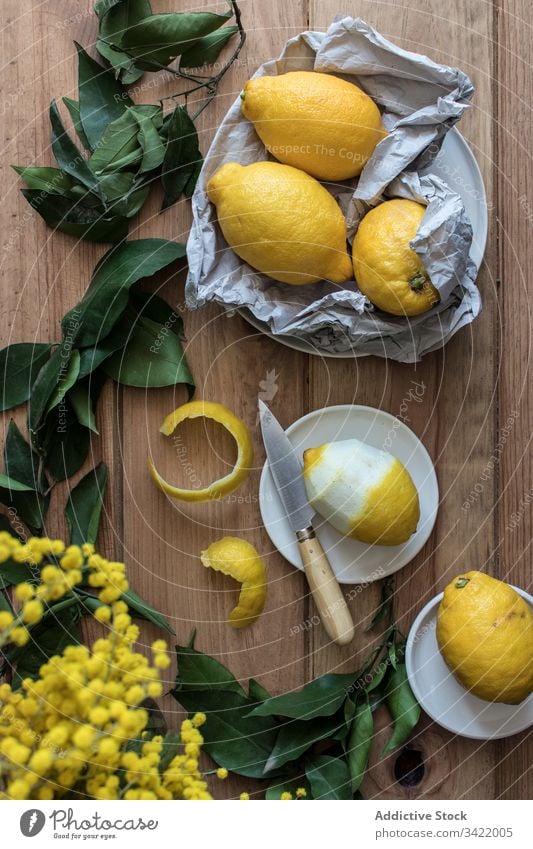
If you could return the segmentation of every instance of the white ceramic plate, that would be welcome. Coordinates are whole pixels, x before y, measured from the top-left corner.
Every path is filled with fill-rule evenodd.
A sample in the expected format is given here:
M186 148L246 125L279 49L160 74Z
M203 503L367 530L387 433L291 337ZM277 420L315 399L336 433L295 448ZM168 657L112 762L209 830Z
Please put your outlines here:
M445 181L461 198L473 228L473 238L470 256L479 269L485 250L488 230L487 202L483 178L476 160L469 146L457 129L453 128L447 134L441 149L432 166L431 171ZM257 319L246 309L238 311L252 326L287 346L300 351L324 357L351 358L364 355L350 352L334 353L321 351L304 340L288 335L273 335L267 324Z
M482 740L504 738L523 731L533 724L533 694L519 705L508 705L481 700L464 689L451 673L444 661L438 647L436 636L437 610L443 596L442 592L431 600L418 615L409 632L406 649L406 666L411 688L422 708L434 721L452 733L465 737ZM513 588L533 606L533 597L518 587Z
M331 442L355 437L369 445L387 450L398 458L410 472L420 496L421 518L416 532L405 544L398 546L369 545L344 537L330 525L318 517L313 525L339 582L345 584L368 583L394 573L413 559L429 538L435 522L439 501L438 484L431 458L417 436L397 418L381 410L364 406L345 405L326 408L312 412L293 423L286 431L300 458L306 449ZM273 544L293 566L303 568L296 540L288 522L267 463L266 462L260 480L259 503L263 522Z

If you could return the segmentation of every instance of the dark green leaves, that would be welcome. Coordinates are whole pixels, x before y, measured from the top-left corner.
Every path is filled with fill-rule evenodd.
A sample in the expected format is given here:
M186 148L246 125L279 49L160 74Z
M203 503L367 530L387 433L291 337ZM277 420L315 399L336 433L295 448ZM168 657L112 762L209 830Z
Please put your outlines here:
M202 38L198 41L189 49L181 55L180 62L180 69L188 70L201 67L204 65L215 63L223 49L232 37L239 31L237 26L233 25L225 27Z
M306 763L306 775L309 782L314 800L346 800L352 798L350 783L350 774L345 759L326 756L316 756L309 759Z
M281 727L274 746L265 767L265 772L277 769L289 762L296 760L318 742L327 738L333 737L339 730L345 726L344 718L337 715L330 717L321 717L308 721L294 720L285 722Z
M85 476L71 492L65 510L65 514L69 530L71 544L78 545L85 543L96 543L107 482L107 468L104 463L100 463Z
M347 696L347 689L356 681L357 675L351 674L342 675L334 674L327 674L316 679L298 691L271 698L258 705L250 715L255 716L274 716L279 715L298 719L309 720L319 716L329 716L335 713L344 702Z
M387 705L394 721L394 730L391 738L383 750L382 757L384 757L404 742L410 735L420 718L420 707L413 694L408 681L405 664L402 662L397 665L396 669L393 669L388 677L386 695Z
M95 3L95 12L99 19L99 37L96 44L97 49L100 53L113 67L116 78L120 79L124 84L128 85L134 82L143 74L142 70L136 68L133 59L121 50L124 35L127 30L134 27L143 19L153 14L148 0L116 0L112 1Z
M128 604L131 613L150 622L172 634L175 633L173 629L165 617L145 601L136 593L131 588L120 597Z
M96 177L65 129L56 104L53 100L50 106L50 120L52 129L51 138L52 149L57 162L63 172L71 176L78 182L98 196L100 191Z
M134 56L136 67L145 70L156 70L167 65L178 56L191 48L196 41L217 29L231 17L231 8L223 16L208 12L190 13L174 13L150 15L125 32L122 39L122 45L129 54Z
M46 493L48 486L45 476L40 466L39 459L23 436L15 422L11 419L4 446L4 461L6 473L9 478L22 484L29 488L27 491L11 490L10 502L17 512L18 516L31 528L38 529L42 527L49 503L49 497Z
M29 397L32 384L40 370L50 355L51 345L46 343L14 343L0 351L0 377L2 390L1 395L0 410L4 411L27 401Z
M75 339L78 346L85 347L96 343L107 335L126 308L128 301L128 292L132 285L140 279L151 276L185 254L185 245L161 239L145 239L136 241L127 242L108 251L97 266L86 294L76 307L65 316L62 322L63 332L67 332L69 326L76 325Z
M120 83L116 80L112 72L104 68L87 54L77 43L78 57L78 79L80 119L83 130L92 150L96 149L100 142L108 125L120 117L132 102Z
M352 792L357 792L363 780L367 765L369 755L373 740L374 726L372 711L366 700L358 706L353 719L348 740L346 753L350 774Z
M195 126L185 109L177 105L166 124L167 146L163 164L161 180L165 194L162 208L166 209L178 200L183 192L187 198L191 196L202 164L202 159L198 145L198 138Z
M215 659L189 646L176 646L178 669L175 692L180 694L185 691L218 690L232 691L244 697L245 693L242 687L229 670Z

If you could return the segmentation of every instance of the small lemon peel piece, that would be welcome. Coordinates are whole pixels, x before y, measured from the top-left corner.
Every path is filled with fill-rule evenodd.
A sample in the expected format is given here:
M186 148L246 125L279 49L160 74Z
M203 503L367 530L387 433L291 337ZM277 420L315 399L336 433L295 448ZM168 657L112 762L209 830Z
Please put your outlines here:
M205 488L192 490L175 486L166 481L158 472L150 456L148 462L151 475L157 486L171 497L190 502L204 502L218 499L232 492L245 481L253 465L253 445L249 431L244 422L222 404L216 402L200 401L193 401L179 407L166 417L160 429L163 435L170 436L183 420L204 417L223 425L236 442L238 453L234 467L229 474L215 481Z
M200 555L201 563L206 567L220 572L233 578L241 584L241 589L237 605L228 616L228 624L234 628L243 628L253 624L263 610L267 592L266 570L262 559L252 544L240 538L227 536L213 543Z

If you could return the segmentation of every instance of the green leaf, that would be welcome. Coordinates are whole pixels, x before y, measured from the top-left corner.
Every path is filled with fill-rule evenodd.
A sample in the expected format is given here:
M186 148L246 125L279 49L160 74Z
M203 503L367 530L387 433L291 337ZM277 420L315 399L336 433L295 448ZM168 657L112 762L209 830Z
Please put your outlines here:
M2 589L22 583L27 582L35 584L40 582L40 570L38 566L25 563L19 563L9 560L0 565L0 586ZM11 530L9 532L14 536L16 536L15 532Z
M161 66L166 66L179 55L190 49L197 40L222 26L231 16L231 6L226 14L220 15L208 12L190 13L174 13L150 15L123 34L122 47L136 57L136 67L146 70L156 70Z
M177 700L183 691L217 690L232 691L244 697L245 691L229 670L214 658L189 646L176 646L178 668L175 691Z
M18 166L12 166L15 171L25 183L28 188L36 190L59 194L67 192L72 188L73 184L72 178L61 170L56 168L48 167L30 166L26 167Z
M141 160L143 153L137 139L139 131L139 126L134 114L130 110L126 110L116 119L107 125L99 143L89 161L89 165L94 172L99 175L104 171L108 173L127 167L133 166Z
M135 182L135 174L128 172L114 172L116 173L103 174L100 179L102 189L114 214L125 214L123 210L125 206L123 202L124 196L128 194ZM118 203L110 203L114 201Z
M4 592L0 591L0 612L6 612L13 613L13 608ZM0 571L0 584L1 582L1 569Z
M394 727L393 734L381 753L382 758L406 741L419 721L420 715L420 707L414 696L409 684L405 663L399 663L396 669L392 670L387 680L387 705L394 721Z
M92 149L95 150L100 142L108 125L120 117L132 103L131 99L121 84L115 78L112 72L105 68L89 56L77 43L78 57L78 81L80 117L84 132Z
M293 799L296 799L296 791L300 788L306 789L306 795L301 801L312 799L311 789L306 777L296 778L296 779L288 777L277 779L268 786L265 795L265 800L269 800L276 801L281 799L282 793L288 792L292 794Z
M165 157L165 146L152 119L136 108L132 108L132 112L137 120L139 129L138 136L138 141L142 149L143 153L140 169L140 173L148 172L157 168L162 164Z
M79 353L76 349L70 350L65 344L57 348L62 352L60 358L61 361L57 377L57 383L48 400L45 409L45 415L52 411L54 408L64 400L68 392L74 385L78 379L80 362L80 357Z
M171 263L185 255L185 245L162 239L144 239L124 243L108 251L96 267L88 290L78 305L63 318L62 325L64 333L73 322L78 324L75 339L77 347L87 347L106 337L128 305L128 292L132 285L140 279L151 276Z
M97 3L94 9L100 20L99 33L99 38L96 45L97 49L111 64L115 70L115 76L121 79L124 84L130 84L138 79L143 74L142 70L136 69L132 58L120 50L124 33L144 18L152 15L152 9L148 0L116 0L112 3Z
M258 682L254 679L252 677L249 681L249 697L256 702L260 702L266 699L271 698L269 692Z
M372 711L370 705L365 701L358 706L352 722L346 750L346 755L350 772L352 792L357 792L364 778L374 734L374 724Z
M27 401L30 395L31 388L39 372L50 356L51 345L46 343L14 343L0 351L0 378L2 386L2 392L0 402L0 410L4 411Z
M251 702L249 698L231 690L214 689L204 690L175 690L171 692L190 714L197 712L205 712L208 718L202 729L204 740L203 750L218 764L240 775L258 778L262 777L265 764L274 745L278 726L276 722L269 718L251 718L247 716Z
M181 737L179 732L174 731L172 732L167 732L164 738L160 755L159 766L159 770L160 774L164 773L176 755L180 753L181 749Z
M239 28L235 25L231 25L223 28L204 37L199 40L188 50L182 54L179 65L180 70L199 68L205 65L215 63L225 46L233 36L239 32Z
M79 102L67 97L63 97L62 100L64 104L69 112L74 128L79 139L87 151L93 152L84 130L81 122Z
M129 329L124 328L122 331L116 326L111 333L105 338L100 340L94 345L80 350L80 371L78 379L81 380L96 370L101 364L106 359L117 350L125 346L129 333Z
M71 545L80 545L84 543L94 544L97 539L107 482L108 472L107 467L104 463L100 463L85 476L70 493L65 510L65 515L69 531Z
M79 150L71 139L63 125L56 103L52 101L50 105L50 120L52 129L51 138L52 150L60 168L101 198L101 194L97 179Z
M340 729L345 727L344 717L336 714L331 717L321 717L310 721L296 720L287 721L281 726L273 749L265 766L264 773L278 769L285 764L296 760L317 742L335 735Z
M344 800L351 799L350 775L346 762L341 758L335 758L327 756L316 756L306 760L306 774L312 790L313 799L320 800Z
M164 191L163 209L167 208L177 201L186 188L192 194L202 160L198 144L198 136L194 124L184 107L177 105L166 124L167 146L162 167L161 180ZM191 189L190 184L191 177L197 174Z
M74 198L67 198L63 195L45 194L39 191L26 189L22 193L31 206L39 213L49 227L87 241L116 243L121 241L127 236L128 226L128 219L104 212L102 207L92 207L84 205Z
M7 475L3 473L0 473L0 490L7 490L17 492L23 492L32 491L32 487L11 478Z
M166 326L137 313L129 306L118 323L123 329L128 327L130 332L125 348L115 353L103 363L102 368L108 376L123 385L145 388L172 386L183 382L193 388L194 383L178 336Z
M78 380L74 386L68 394L68 399L76 415L78 422L86 427L94 433L98 435L98 430L96 426L95 410L99 396L105 382L105 376L101 371L95 372L90 380L80 380L78 375Z
M279 715L297 719L310 720L320 716L329 716L335 713L347 697L347 691L357 678L357 673L352 674L327 674L316 679L304 686L301 690L268 699L258 706L251 712L250 716L275 716Z
M121 599L127 603L130 609L138 616L165 630L171 634L175 633L168 621L163 615L150 605L131 589L122 594Z
M40 468L39 460L23 436L15 422L11 420L9 425L4 448L4 460L6 471L9 477L31 488L32 492L12 493L11 502L20 518L31 528L41 529L48 509L50 497L43 494L47 486L47 482Z
M53 605L43 620L37 625L30 629L30 641L16 653L16 671L13 677L13 689L18 689L25 678L37 678L42 665L54 655L61 654L68 645L76 645L80 643L80 636L78 624L81 617L81 611L78 603L73 603L70 607L56 611Z
M369 625L365 630L365 634L369 632L380 622L385 621L389 624L391 623L393 598L394 592L394 577L390 576L382 582L381 589L381 596L379 605Z
M47 417L41 438L41 448L45 456L45 466L54 481L58 482L69 478L79 470L88 456L90 445L90 430L80 423L67 397L64 403L54 409Z

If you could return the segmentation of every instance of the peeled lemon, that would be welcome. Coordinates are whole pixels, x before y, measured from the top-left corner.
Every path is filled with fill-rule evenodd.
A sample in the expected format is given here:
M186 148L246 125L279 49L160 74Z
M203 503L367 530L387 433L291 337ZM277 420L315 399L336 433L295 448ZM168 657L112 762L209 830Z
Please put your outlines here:
M304 479L309 502L316 511L342 534L370 544L397 545L406 542L416 530L420 515L418 493L410 475L400 461L386 452L368 445L355 438L321 445L304 451Z
M436 636L443 659L461 684L480 699L517 705L533 691L533 613L530 606L511 586L484 573L473 570L456 577L446 587L438 612Z
M426 312L439 301L439 293L432 283L419 256L410 248L410 243L415 237L426 210L425 206L414 201L398 198L384 202L367 213L359 225L353 244L353 262L355 277L360 290L374 304L383 311L400 316L413 316Z
M264 76L247 81L242 96L242 112L251 121L270 154L281 162L300 168L320 180L339 181L359 175L378 143L387 134L382 125L380 111L372 99L355 84L326 73L296 71L276 76Z
M203 565L230 576L241 584L241 589L237 606L231 612L228 618L228 623L235 628L242 628L251 625L261 613L265 604L267 588L265 567L261 558L252 544L240 538L227 536L211 544L206 550L201 552L201 561Z
M247 166L232 162L224 165L208 181L207 192L210 201L216 206L219 224L226 240L238 256L254 268L275 280L294 285L304 285L327 279L335 283L342 283L352 276L353 272L347 251L345 219L335 199L321 184L301 170L272 162L258 162Z

